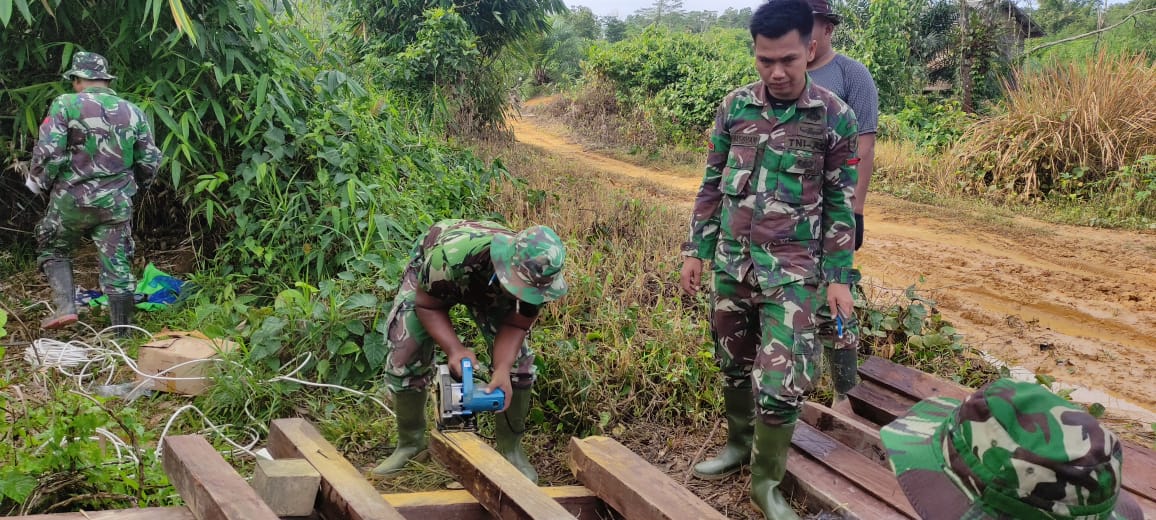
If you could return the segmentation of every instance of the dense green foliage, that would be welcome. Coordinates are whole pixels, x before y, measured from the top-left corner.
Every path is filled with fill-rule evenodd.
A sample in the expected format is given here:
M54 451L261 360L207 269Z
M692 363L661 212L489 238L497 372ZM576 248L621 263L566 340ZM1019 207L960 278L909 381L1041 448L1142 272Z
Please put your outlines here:
M749 33L738 30L716 29L702 35L678 33L661 26L650 26L636 36L613 44L606 43L597 45L591 49L586 65L588 75L607 81L614 88L621 113L627 118L645 118L652 121L658 132L658 140L701 145L705 131L713 123L714 113L724 96L733 89L757 79L751 54Z

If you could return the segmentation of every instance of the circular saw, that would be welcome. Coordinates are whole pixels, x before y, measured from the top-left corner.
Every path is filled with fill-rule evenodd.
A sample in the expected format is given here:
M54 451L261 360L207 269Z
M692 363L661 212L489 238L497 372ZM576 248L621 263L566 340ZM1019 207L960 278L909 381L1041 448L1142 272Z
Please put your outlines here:
M438 365L435 378L437 405L437 429L442 430L461 430L472 431L476 430L476 414L482 412L496 412L502 409L505 403L505 393L500 389L495 389L489 394L482 388L474 386L472 361L468 358L463 358L461 368L462 380L457 382L446 364Z

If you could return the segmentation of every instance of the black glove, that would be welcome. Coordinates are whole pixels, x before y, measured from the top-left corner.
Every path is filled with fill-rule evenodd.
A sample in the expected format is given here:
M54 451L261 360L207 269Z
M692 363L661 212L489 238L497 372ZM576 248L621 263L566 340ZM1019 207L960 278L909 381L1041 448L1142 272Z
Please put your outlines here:
M856 225L855 236L855 251L859 250L863 243L864 239L864 232L865 228L864 223L864 216L861 214L855 214L854 216Z

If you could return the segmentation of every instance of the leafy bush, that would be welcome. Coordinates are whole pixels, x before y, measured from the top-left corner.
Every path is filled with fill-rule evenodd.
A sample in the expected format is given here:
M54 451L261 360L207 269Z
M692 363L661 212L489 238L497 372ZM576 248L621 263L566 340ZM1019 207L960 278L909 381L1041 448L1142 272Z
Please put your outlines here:
M884 139L899 139L909 141L928 152L940 152L954 145L967 129L974 121L973 117L962 111L959 101L954 99L940 100L933 100L923 96L907 96L903 109L894 114L881 114L879 138Z
M0 460L4 460L4 468L0 470L0 513L6 516L53 512L78 509L97 510L129 504L136 507L174 505L174 493L153 451L144 448L150 443L155 443L157 431L146 427L141 413L131 407L114 410L99 400L59 388L52 388L46 402L31 406L23 400L9 399L7 392L0 392L0 406L6 414L5 442L0 443ZM112 440L114 436L127 444L123 446Z
M637 35L614 44L602 43L592 47L585 64L587 77L598 78L587 83L594 87L605 82L613 87L623 118L645 118L658 132L657 141L673 141L694 146L702 146L704 133L713 122L715 111L727 92L758 79L752 61L749 33L740 30L716 29L701 35L674 32L658 25L649 27Z

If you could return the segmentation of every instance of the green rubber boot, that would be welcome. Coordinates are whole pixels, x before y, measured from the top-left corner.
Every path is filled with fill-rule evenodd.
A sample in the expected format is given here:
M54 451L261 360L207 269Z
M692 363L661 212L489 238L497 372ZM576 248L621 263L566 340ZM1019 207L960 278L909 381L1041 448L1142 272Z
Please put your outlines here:
M538 479L537 473L524 450L521 441L526 429L526 420L530 407L531 389L513 389L510 405L506 412L495 415L495 442L497 451L512 464L516 467L532 482L537 483Z
M834 390L832 403L837 403L847 398L847 394L857 383L857 351L853 349L841 349L826 348Z
M786 472L787 459L791 439L795 426L769 426L759 421L755 426L751 466L751 503L767 520L800 520L781 492L781 484Z
M693 473L696 477L706 480L718 480L734 474L750 462L751 447L754 431L755 403L752 388L732 388L728 387L723 389L723 397L728 429L727 443L723 451L715 457L694 465Z
M41 321L41 328L46 329L58 329L72 324L78 321L78 317L75 302L75 289L73 285L73 274L70 260L48 260L43 263L42 268L51 288L54 308L51 316Z
M421 458L425 456L428 443L426 436L426 419L425 412L427 392L423 391L408 391L395 393L393 399L398 435L397 446L392 454L370 472L374 475L383 477L398 473L409 461Z
M132 324L132 318L135 305L133 294L119 294L115 295L108 295L109 306L110 310L110 324L115 327L115 332L118 337L123 338L130 336L134 329L129 328Z

